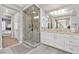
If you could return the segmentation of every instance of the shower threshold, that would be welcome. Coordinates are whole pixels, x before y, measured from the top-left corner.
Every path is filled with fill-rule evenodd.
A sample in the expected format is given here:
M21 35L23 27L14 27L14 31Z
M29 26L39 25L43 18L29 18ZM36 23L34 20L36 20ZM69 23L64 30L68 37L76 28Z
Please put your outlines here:
M40 45L40 41L39 43L34 41L23 41L23 42L31 47L38 47L36 46Z

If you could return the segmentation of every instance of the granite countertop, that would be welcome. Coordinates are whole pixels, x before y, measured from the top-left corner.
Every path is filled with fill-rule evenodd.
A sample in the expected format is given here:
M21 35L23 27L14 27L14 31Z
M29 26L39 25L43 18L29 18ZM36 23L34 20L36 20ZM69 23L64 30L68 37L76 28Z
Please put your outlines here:
M45 29L47 28L43 29L42 27L41 32L45 32L56 33L64 34L73 35L71 36L75 35L79 36L79 32L75 32L65 31L58 30L60 31L58 31L54 29L55 30L51 29Z

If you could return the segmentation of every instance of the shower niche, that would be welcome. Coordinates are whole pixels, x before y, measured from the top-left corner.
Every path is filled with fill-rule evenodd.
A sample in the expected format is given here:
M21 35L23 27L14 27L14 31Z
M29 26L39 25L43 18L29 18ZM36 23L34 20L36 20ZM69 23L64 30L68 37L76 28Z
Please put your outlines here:
M33 47L37 47L35 46L39 45L40 41L40 8L39 8L35 5L31 5L31 6L24 10L23 13L24 14L23 19L23 42L24 42L29 45Z

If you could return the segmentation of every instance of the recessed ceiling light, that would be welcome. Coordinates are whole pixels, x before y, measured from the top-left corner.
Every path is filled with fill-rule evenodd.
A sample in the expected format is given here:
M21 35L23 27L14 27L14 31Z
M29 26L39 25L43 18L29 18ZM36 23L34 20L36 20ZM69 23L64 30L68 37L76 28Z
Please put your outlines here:
M8 13L10 11L7 9L5 9L5 12Z

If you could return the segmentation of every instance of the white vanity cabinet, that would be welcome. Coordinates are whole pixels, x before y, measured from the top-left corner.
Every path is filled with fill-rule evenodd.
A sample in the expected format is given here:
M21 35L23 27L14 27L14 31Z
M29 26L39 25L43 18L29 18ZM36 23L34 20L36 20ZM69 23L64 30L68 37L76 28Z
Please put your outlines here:
M75 38L74 36L65 37L68 39L65 40L65 44L66 50L72 53L79 53L79 38Z
M65 40L64 35L61 35L56 33L55 35L56 39L56 43L57 47L62 49L65 48ZM54 39L55 41L55 38Z
M42 32L39 34L41 34L40 38L41 36L41 42L45 43L46 39L46 32Z
M55 45L54 38L54 37L53 33L45 32L41 32L41 42L45 44L51 45Z
M64 43L64 37L62 35L54 33L46 32L41 32L41 42L48 45L58 48L62 48L61 49L65 48L65 43L64 45L65 41Z
M66 34L56 33L45 32L41 32L41 42L45 44L50 45L50 46L58 48L71 53L79 53L79 40L78 36L74 35L73 36L71 35Z

